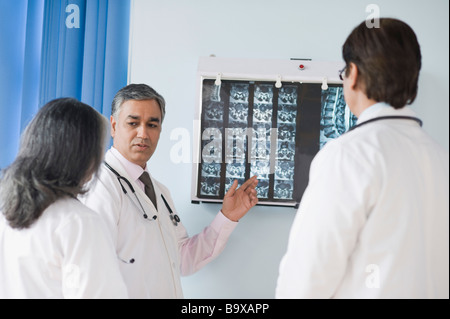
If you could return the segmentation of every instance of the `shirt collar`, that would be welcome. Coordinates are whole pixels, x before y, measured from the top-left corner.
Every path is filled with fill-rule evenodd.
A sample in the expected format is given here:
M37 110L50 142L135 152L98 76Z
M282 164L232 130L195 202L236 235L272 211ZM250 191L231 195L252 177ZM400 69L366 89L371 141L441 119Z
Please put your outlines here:
M380 102L373 105L363 111L360 115L356 124L360 124L364 122L373 118L384 116L403 116L418 117L413 110L407 106L405 106L399 109L396 109L390 105L384 102Z
M358 123L359 123L371 118L376 117L376 113L377 113L381 110L386 109L392 107L388 104L383 102L379 102L379 103L374 104L363 111L360 115L358 119Z
M140 166L134 163L133 163L124 157L118 150L113 147L111 147L111 152L120 162L121 163L128 174L134 181L137 181L142 174L145 170Z

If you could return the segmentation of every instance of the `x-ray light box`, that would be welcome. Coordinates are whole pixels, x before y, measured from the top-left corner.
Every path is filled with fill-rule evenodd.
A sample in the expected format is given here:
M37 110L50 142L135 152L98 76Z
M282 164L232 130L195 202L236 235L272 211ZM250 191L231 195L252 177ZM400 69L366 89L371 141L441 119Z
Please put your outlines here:
M257 175L259 182L257 189L259 204L297 207L308 182L309 168L314 155L331 139L338 137L355 124L356 119L350 112L344 101L342 84L337 74L343 63L299 60L269 60L233 59L211 57L199 59L197 86L196 131L194 135L194 150L195 158L193 166L191 198L193 202L220 202L236 178L240 185L253 175Z

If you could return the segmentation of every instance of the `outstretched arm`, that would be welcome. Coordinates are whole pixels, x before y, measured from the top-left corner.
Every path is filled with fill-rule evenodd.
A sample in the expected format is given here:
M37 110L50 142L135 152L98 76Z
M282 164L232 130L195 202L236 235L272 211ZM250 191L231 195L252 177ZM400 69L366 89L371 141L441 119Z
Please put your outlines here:
M175 227L178 234L181 259L181 275L188 275L192 274L217 257L224 249L229 237L234 229L237 225L237 221L245 215L258 202L257 195L255 188L258 182L255 176L244 183L241 187L237 188L239 182L235 181L225 196L223 201L222 212L218 214L211 224L200 233L192 237L189 237L184 227Z

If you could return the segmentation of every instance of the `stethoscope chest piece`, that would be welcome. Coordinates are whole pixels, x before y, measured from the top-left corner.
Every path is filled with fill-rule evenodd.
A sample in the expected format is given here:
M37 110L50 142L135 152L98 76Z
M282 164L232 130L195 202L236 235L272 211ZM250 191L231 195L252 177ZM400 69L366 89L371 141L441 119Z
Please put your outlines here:
M178 215L173 213L173 212L166 200L162 193L161 196L162 200L163 199L165 205L169 212L170 218L175 227L179 225L177 224L181 221Z

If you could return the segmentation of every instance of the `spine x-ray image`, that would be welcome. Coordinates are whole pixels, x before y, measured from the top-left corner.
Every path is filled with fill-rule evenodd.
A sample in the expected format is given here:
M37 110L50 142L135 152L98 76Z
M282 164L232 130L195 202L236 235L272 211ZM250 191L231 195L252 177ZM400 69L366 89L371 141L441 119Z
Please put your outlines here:
M273 108L274 88L273 84L255 84L254 88L253 111L253 129L255 133L252 137L251 170L250 176L258 175L259 183L256 189L258 198L265 199L269 197L270 173L270 152L271 148L270 131L272 127L273 117Z
M322 91L321 127L320 148L321 148L330 140L338 137L347 131L351 127L355 125L357 119L350 111L345 102L343 94L343 87L329 87L328 89Z
M228 123L226 131L225 142L226 147L225 160L226 171L225 176L225 194L231 186L234 180L237 179L240 186L245 180L247 149L247 133L249 110L249 84L247 83L234 82L229 84L229 110Z
M234 181L238 179L239 185L252 176L257 174L259 183L256 189L260 202L271 202L275 204L281 202L298 203L308 182L309 166L314 156L326 142L341 135L356 123L356 118L349 111L344 100L342 86L331 84L327 90L321 90L320 84L283 83L282 88L276 88L274 82L258 82L234 80L222 80L220 85L216 85L214 80L203 80L202 93L201 132L201 162L198 169L197 198L221 200Z
M295 147L296 137L296 130L298 87L285 85L280 88L278 98L277 127L278 133L276 163L274 181L274 198L276 199L293 200L294 184L295 156L296 151Z

